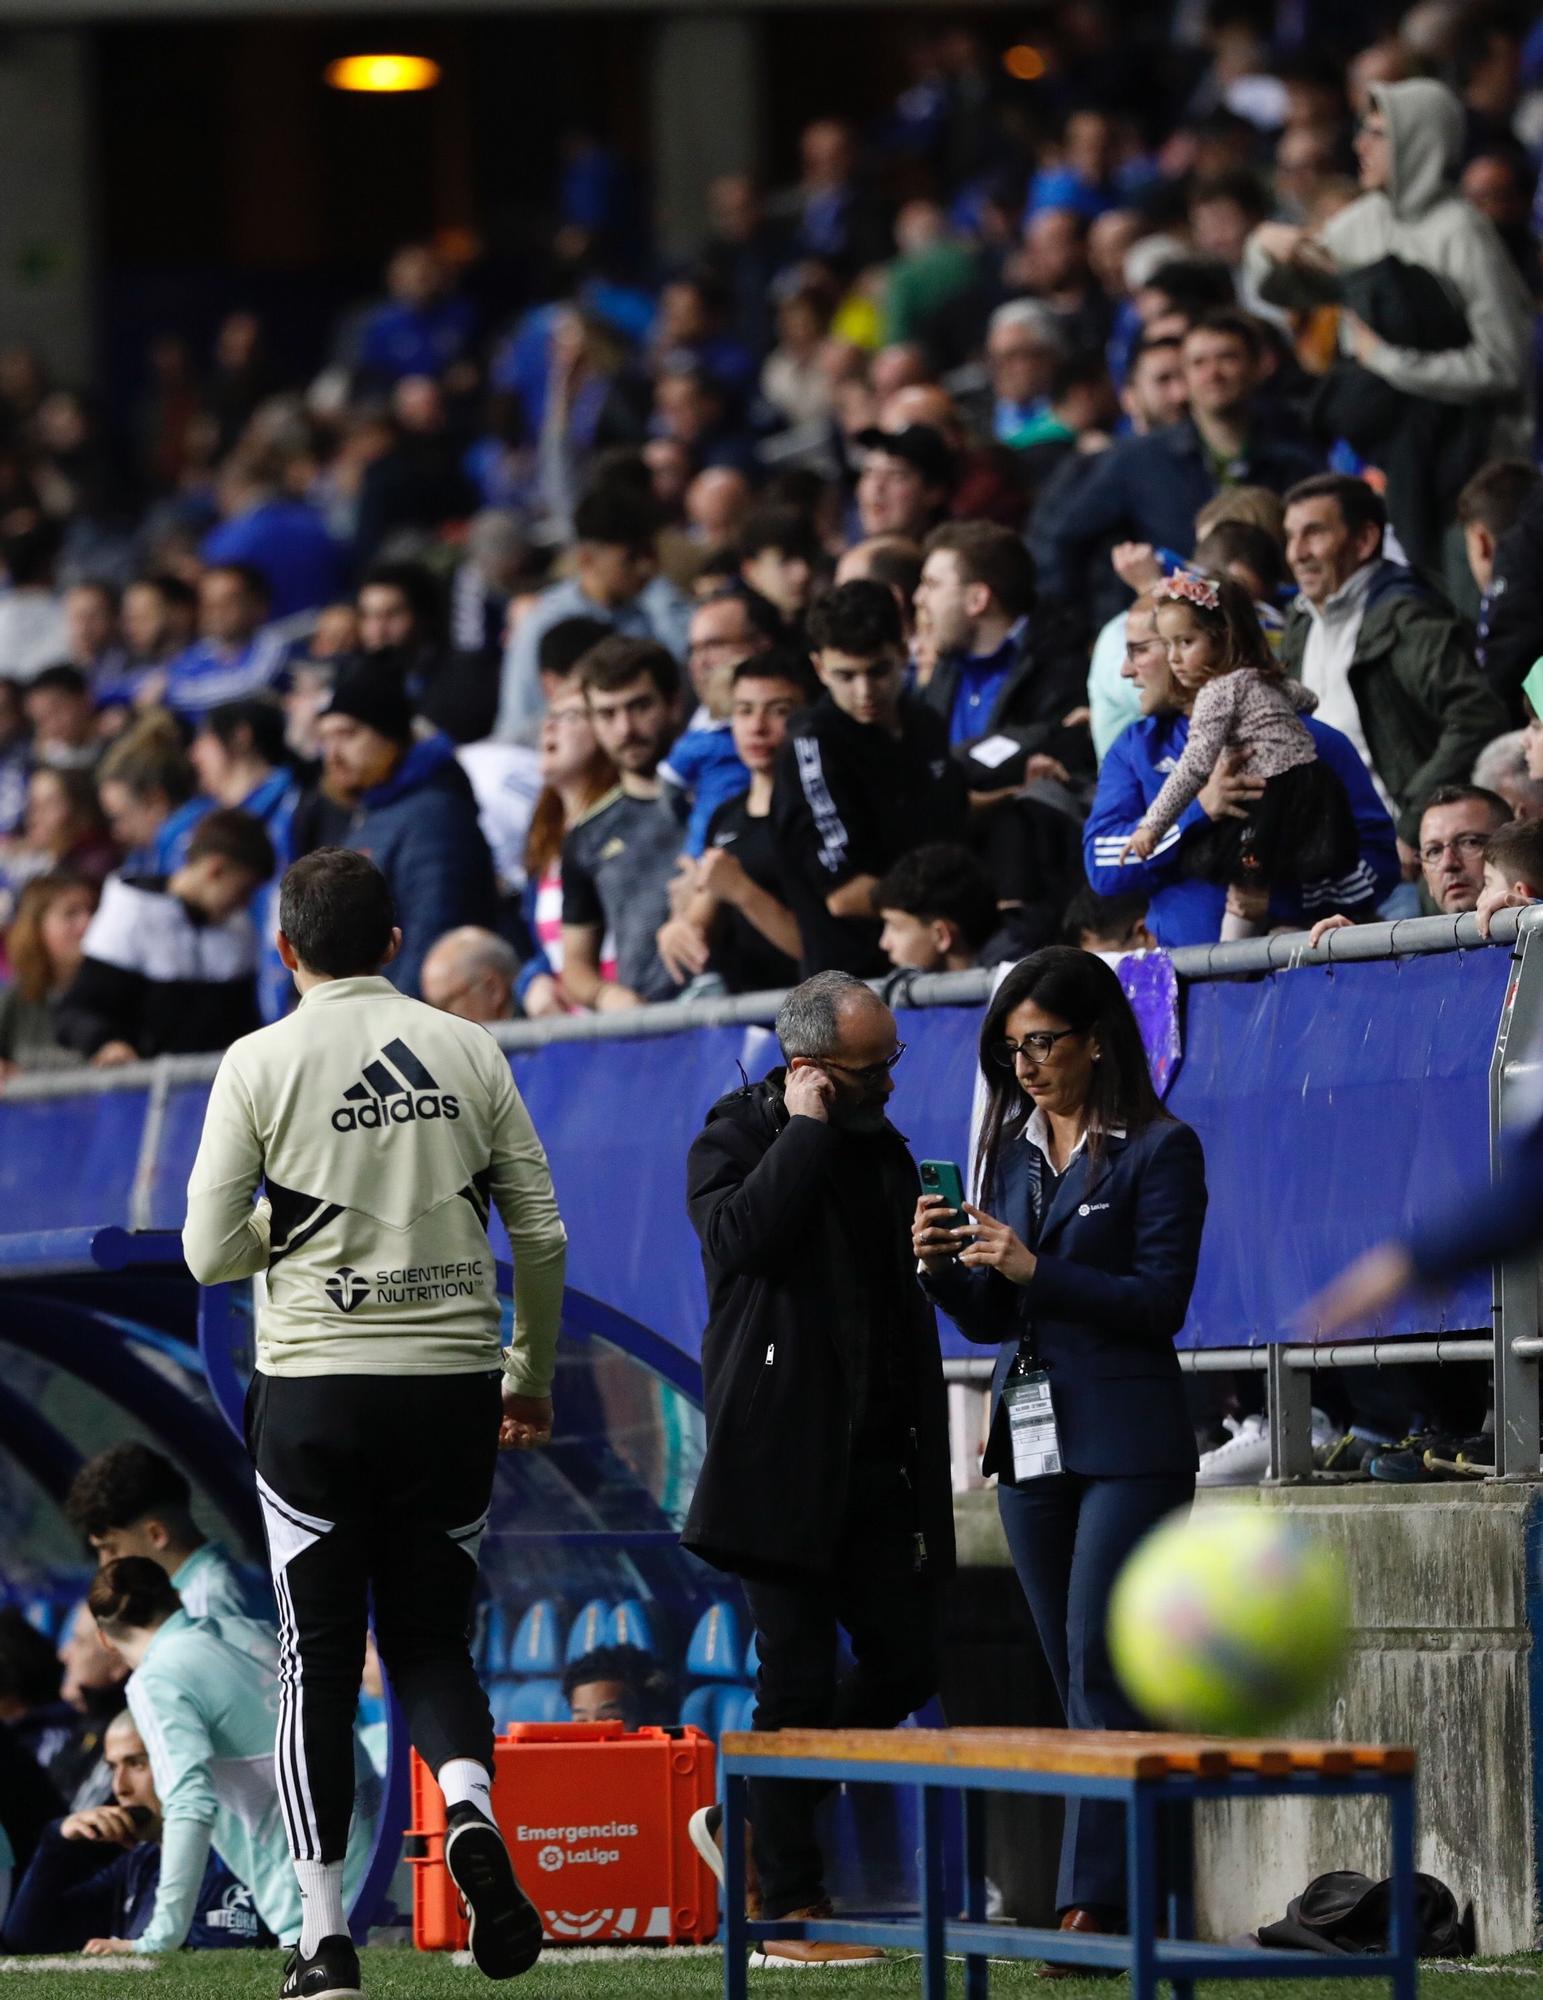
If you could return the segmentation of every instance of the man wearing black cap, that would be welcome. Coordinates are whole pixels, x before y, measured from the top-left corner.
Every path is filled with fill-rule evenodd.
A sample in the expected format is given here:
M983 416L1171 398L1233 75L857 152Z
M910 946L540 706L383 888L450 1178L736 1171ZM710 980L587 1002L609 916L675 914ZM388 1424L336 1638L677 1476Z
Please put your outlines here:
M403 927L403 945L385 973L402 992L418 998L421 966L429 947L445 932L467 924L492 927L497 909L492 858L479 824L475 798L449 738L441 733L415 740L411 707L398 675L379 665L359 660L341 673L319 725L325 791L354 811L346 844L373 860L387 879Z
M898 536L920 543L945 514L956 471L953 455L941 434L929 425L913 424L892 432L876 428L861 431L852 442L863 455L855 494L862 538Z

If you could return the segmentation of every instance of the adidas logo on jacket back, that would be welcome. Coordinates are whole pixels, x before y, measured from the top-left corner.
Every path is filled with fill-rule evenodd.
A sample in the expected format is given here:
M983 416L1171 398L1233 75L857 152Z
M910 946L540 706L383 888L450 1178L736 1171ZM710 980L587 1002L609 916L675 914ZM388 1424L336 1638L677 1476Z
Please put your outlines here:
M459 1099L451 1093L441 1094L434 1076L399 1037L386 1044L377 1058L364 1065L363 1080L343 1091L344 1103L332 1113L332 1126L338 1132L361 1130L386 1130L422 1119L459 1118Z
M258 1369L274 1374L457 1372L498 1367L501 1313L488 1223L494 1203L509 1228L524 1308L553 1270L559 1299L564 1238L542 1150L502 1052L485 1029L401 995L384 977L331 980L309 988L295 1014L232 1045L216 1077L190 1185L184 1248L191 1270L205 1284L260 1269L268 1280L257 1328ZM259 1178L264 1200L250 1206Z

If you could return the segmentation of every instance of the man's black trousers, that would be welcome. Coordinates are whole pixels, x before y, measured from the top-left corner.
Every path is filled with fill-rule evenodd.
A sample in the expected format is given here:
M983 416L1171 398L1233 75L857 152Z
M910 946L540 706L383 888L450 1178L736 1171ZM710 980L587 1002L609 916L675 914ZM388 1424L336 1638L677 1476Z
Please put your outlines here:
M760 1655L754 1728L762 1732L794 1727L892 1727L935 1695L939 1680L939 1608L936 1588L916 1562L914 1497L898 1465L856 1460L834 1567L827 1577L743 1581ZM812 1906L825 1896L823 1865L813 1823L825 1788L806 1782L752 1780L748 1789L753 1845L765 1914L772 1919ZM855 1666L844 1677L838 1674L837 1627L848 1634Z
M256 1471L279 1613L281 1701L276 1752L278 1783L291 1850L297 1859L338 1862L344 1858L355 1786L353 1731L371 1603L379 1651L405 1715L412 1742L433 1772L451 1758L473 1758L492 1769L492 1720L469 1650L479 1546L488 1518L501 1412L501 1377L485 1371L453 1375L254 1377L246 1404L246 1438Z

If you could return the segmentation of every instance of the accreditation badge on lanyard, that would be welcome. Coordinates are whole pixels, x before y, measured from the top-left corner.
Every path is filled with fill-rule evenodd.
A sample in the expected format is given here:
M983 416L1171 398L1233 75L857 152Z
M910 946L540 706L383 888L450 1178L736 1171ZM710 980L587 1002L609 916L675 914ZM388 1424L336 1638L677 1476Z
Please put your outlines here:
M1005 1385L1003 1399L1007 1414L1015 1484L1060 1473L1063 1468L1048 1372L1031 1364L1028 1346L1022 1349ZM1029 1146L1030 1206L1034 1221L1034 1237L1037 1244L1047 1198L1044 1182L1044 1162L1038 1146Z
M1048 1375L1042 1368L1010 1376L1004 1389L1004 1400L1008 1421L1015 1484L1062 1472L1062 1458Z

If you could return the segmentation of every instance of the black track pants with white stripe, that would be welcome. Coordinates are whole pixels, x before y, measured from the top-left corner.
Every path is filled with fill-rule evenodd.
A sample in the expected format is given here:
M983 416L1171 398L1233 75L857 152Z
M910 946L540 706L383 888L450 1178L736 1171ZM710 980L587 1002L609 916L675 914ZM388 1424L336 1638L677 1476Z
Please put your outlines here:
M487 1371L459 1375L254 1377L246 1403L246 1435L256 1472L279 1611L281 1699L276 1754L278 1785L291 1851L296 1858L336 1862L345 1854L355 1783L352 1731L364 1658L368 1608L372 1603L378 1646L416 1748L435 1772L450 1758L473 1758L492 1766L492 1721L469 1651L479 1548L489 1509L501 1411L500 1375Z

